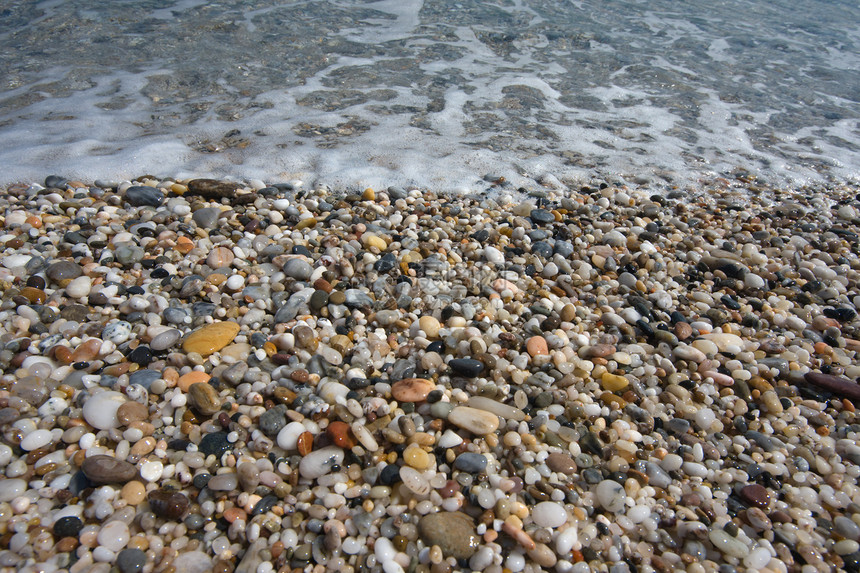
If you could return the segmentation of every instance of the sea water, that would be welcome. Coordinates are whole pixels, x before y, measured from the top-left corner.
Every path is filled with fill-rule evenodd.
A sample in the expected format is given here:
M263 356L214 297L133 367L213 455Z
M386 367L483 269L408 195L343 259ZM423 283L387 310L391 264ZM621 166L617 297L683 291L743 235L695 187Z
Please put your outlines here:
M123 179L148 173L161 177L211 176L306 182L355 187L417 184L443 190L480 190L499 178L527 188L597 175L659 187L685 187L717 178L748 174L778 185L857 181L860 166L860 8L855 0L384 0L290 1L114 0L4 0L0 10L0 181L41 180L49 172L82 179Z

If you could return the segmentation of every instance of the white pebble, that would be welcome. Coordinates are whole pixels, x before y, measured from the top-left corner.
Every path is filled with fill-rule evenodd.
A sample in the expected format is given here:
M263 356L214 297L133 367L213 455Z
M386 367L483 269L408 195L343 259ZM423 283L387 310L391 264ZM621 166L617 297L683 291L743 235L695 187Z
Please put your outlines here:
M27 434L20 443L21 448L26 451L31 451L45 446L51 443L52 439L52 435L51 431L44 429L39 429Z
M537 503L532 512L532 517L535 523L540 527L555 528L559 527L567 522L568 516L567 512L561 504L548 501Z
M149 461L141 465L140 470L140 475L145 481L152 482L159 480L163 476L164 468L162 462L158 461Z

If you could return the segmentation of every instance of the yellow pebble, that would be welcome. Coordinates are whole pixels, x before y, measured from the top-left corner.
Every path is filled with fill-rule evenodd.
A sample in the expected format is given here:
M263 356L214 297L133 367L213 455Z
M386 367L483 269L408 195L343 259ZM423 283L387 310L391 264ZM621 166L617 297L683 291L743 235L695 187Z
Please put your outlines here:
M613 374L608 372L604 372L601 377L601 380L603 388L608 391L613 392L624 389L629 385L629 381L625 377Z
M366 189L365 189L362 195L362 199L365 200L371 201L375 200L375 192L372 188L368 188Z
M185 340L182 345L183 349L186 353L197 353L203 358L221 349L234 340L241 327L236 323L227 321L222 321L207 325L191 333Z
M364 233L361 237L361 241L364 246L369 249L374 247L380 251L384 251L387 247L385 240L378 236L370 233Z
M301 230L307 228L313 228L317 224L317 220L311 216L310 218L306 218L301 220L296 226L296 230Z
M417 447L408 447L403 454L404 460L407 465L419 470L424 470L429 468L431 464L430 456L422 448L415 446Z

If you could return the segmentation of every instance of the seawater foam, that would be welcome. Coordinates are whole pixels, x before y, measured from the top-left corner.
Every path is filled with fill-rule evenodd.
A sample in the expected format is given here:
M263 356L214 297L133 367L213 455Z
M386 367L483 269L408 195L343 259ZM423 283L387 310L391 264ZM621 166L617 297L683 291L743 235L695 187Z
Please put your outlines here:
M6 29L0 29L0 64L10 71L0 90L0 182L40 179L50 172L78 178L122 179L146 173L177 177L203 176L315 181L352 187L418 184L444 190L486 189L485 174L503 176L515 186L535 187L537 181L577 180L595 174L651 180L656 186L689 184L740 169L786 183L857 180L860 172L860 108L856 96L860 78L860 36L846 15L860 16L857 6L814 2L774 8L766 2L691 3L681 8L670 0L560 3L548 0L517 0L506 5L410 0L307 2L287 5L261 0L252 9L184 0L152 10L144 3L119 7L109 3L43 3L35 7L22 0L13 0ZM33 40L52 36L62 21L67 50Z

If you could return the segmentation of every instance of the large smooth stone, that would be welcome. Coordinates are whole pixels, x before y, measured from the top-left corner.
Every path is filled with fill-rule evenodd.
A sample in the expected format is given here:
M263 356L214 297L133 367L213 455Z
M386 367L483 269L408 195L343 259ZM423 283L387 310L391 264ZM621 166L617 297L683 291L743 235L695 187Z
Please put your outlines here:
M499 419L497 415L486 411L466 406L459 406L452 409L447 418L449 422L461 428L478 435L484 435L492 433L498 429L499 423Z
M475 553L479 545L480 539L477 533L472 519L467 515L461 512L441 512L425 515L419 522L419 533L426 546L438 545L442 550L443 554L460 559L468 559Z
M119 427L120 423L117 417L117 411L121 405L125 403L127 399L125 395L121 393L112 391L102 391L90 397L83 406L82 412L85 420L93 427L102 430L106 430Z
M234 339L240 330L240 326L236 323L227 321L217 322L204 326L188 335L181 346L186 353L197 353L205 357L210 355L222 349Z
M81 469L85 476L95 485L101 485L115 483L126 483L137 477L137 469L133 464L107 455L94 455L86 458L82 464Z

